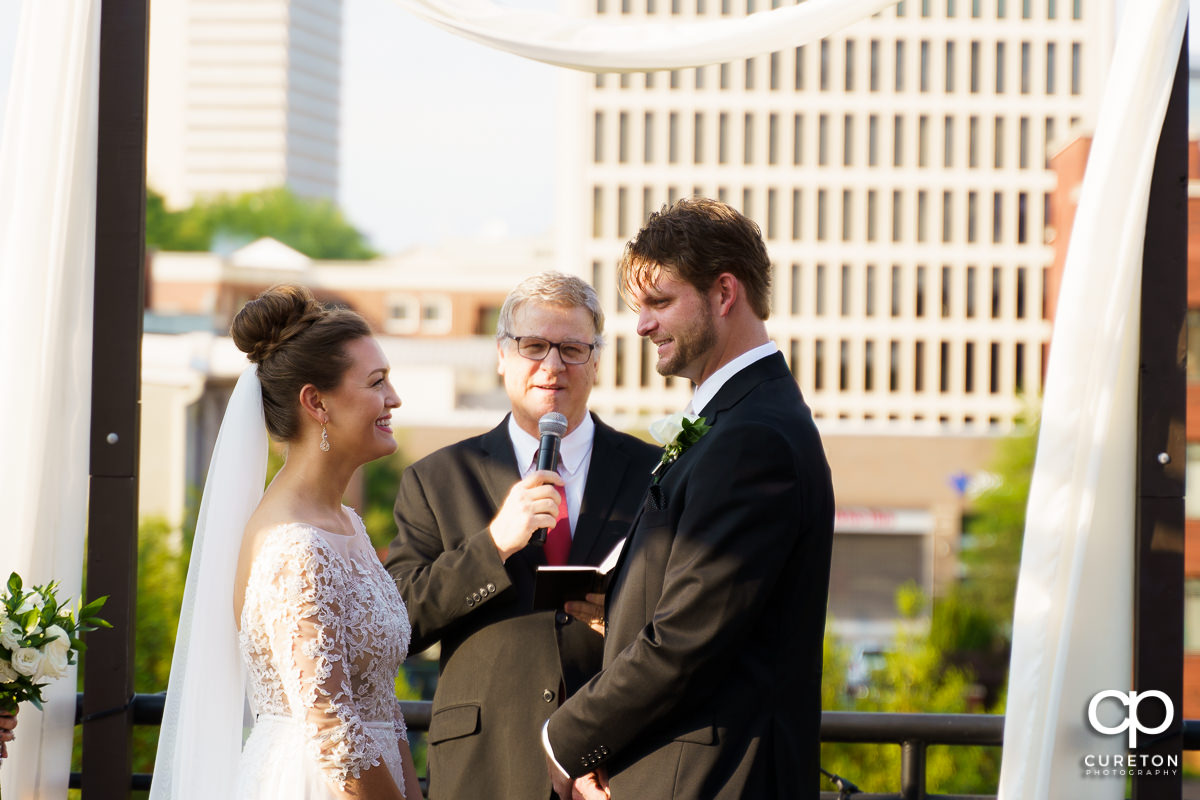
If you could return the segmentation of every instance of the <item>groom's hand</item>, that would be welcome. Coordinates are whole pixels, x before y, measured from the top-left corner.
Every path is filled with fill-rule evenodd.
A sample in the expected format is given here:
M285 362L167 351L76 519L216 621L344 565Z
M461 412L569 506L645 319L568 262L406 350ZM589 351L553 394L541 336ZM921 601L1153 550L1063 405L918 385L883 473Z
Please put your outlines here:
M553 759L547 751L546 756L547 768L552 784L552 789L556 795L561 800L573 800L574 796L572 779L566 775Z
M501 508L489 526L489 532L502 561L506 561L512 555L525 547L534 531L541 528L552 528L556 521L560 496L555 486L564 484L561 476L554 471L540 470L532 473L512 487Z
M596 771L583 776L574 781L572 800L608 800L611 796L607 772L601 768Z

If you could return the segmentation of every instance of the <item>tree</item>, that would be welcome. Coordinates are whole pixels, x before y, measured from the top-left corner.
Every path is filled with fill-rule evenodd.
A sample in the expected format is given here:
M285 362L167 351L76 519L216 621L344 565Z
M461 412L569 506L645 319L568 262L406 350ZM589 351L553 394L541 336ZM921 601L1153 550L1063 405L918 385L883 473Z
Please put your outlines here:
M868 692L854 699L843 692L849 650L832 634L826 634L821 702L825 710L924 713L965 713L975 710L971 704L973 676L969 670L951 664L927 632L900 629L890 651L884 654L882 665L872 671ZM925 775L930 793L994 793L999 777L999 748L957 747L935 747L928 750ZM821 767L856 784L862 791L872 793L894 792L900 782L900 746L826 743L821 746ZM919 588L911 583L897 591L896 604L902 618L915 621L928 603Z
M367 463L363 467L363 506L361 515L373 545L377 548L386 548L397 533L393 512L394 504L402 472L409 464L402 447L390 456Z
M963 574L960 589L963 601L973 607L990 611L1004 626L1011 624L1026 512L1038 438L1038 426L1036 422L999 442L991 470L997 481L974 499L971 512L964 521L965 540L961 555Z
M162 196L151 189L147 189L146 246L171 251L199 251L220 250L244 245L265 236L274 238L314 259L366 260L377 256L362 233L349 223L334 203L329 200L299 197L284 186L241 195L199 200L190 208L175 212L167 210Z
M990 470L996 481L975 498L971 513L965 517L963 544L960 559L962 578L946 595L935 600L932 611L932 634L935 644L952 663L969 668L984 689L987 703L994 704L1002 694L1006 682L1012 631L1012 618L1026 511L1039 429L1035 423L1000 441Z

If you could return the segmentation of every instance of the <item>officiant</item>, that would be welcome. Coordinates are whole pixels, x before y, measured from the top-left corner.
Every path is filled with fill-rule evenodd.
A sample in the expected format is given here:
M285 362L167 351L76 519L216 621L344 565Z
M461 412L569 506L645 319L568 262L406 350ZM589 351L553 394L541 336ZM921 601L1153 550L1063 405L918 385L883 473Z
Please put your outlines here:
M403 474L394 509L398 531L386 562L408 607L413 629L412 653L441 642L439 675L429 731L429 795L433 800L476 797L522 800L552 796L540 741L541 727L567 694L587 680L603 639L583 622L559 610L534 610L534 574L539 565L598 564L621 542L639 506L660 450L610 427L586 408L596 377L605 317L594 289L577 277L548 271L524 280L505 298L496 335L498 366L512 410L492 431L448 446L411 465ZM548 412L560 412L567 420L557 472L536 470L539 419ZM547 528L545 546L528 543L538 528Z

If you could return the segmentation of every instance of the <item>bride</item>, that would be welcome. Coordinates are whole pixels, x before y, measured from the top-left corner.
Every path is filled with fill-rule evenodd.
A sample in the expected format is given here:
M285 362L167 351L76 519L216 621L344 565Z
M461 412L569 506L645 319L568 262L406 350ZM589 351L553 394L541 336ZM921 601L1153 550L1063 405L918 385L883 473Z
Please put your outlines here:
M234 320L230 335L252 363L240 378L229 403L210 466L186 586L151 793L156 798L358 798L412 800L421 795L393 683L409 646L410 628L403 602L372 548L360 518L340 501L357 466L396 451L389 418L400 401L388 379L388 363L362 318L347 309L325 309L302 287L277 285L246 305ZM264 492L266 433L287 445L285 464Z

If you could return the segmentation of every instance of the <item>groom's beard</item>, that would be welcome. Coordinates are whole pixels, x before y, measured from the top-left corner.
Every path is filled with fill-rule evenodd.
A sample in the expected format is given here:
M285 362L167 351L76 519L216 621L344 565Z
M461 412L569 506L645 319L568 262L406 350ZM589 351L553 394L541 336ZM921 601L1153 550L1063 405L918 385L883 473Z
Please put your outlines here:
M717 334L712 313L706 309L700 316L696 318L685 328L672 332L671 337L674 343L674 354L659 361L656 366L656 371L663 376L680 375L684 370L716 345Z

